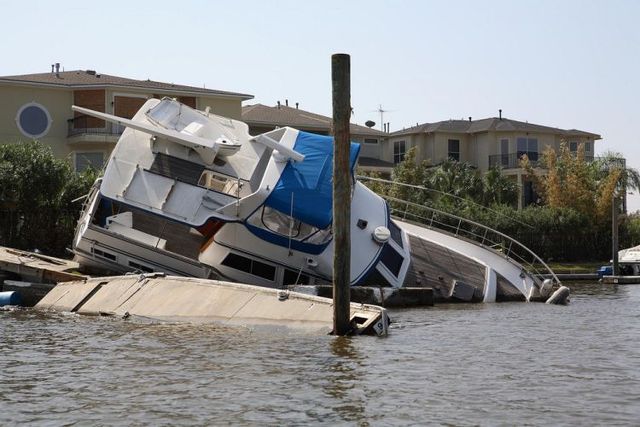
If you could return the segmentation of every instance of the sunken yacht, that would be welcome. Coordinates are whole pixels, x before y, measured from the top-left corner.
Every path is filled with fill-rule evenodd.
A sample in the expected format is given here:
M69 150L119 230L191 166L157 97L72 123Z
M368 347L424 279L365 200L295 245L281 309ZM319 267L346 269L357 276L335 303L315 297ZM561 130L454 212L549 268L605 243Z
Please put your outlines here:
M285 127L252 137L245 123L191 108L173 99L148 99L131 120L74 106L75 111L119 124L125 128L103 172L84 203L73 244L76 260L88 270L114 273L159 271L175 275L225 280L277 288L289 285L327 285L331 283L334 246L332 236L332 194L333 138ZM487 230L472 224L475 236L483 235L482 241L462 235L461 218L456 231L435 228L433 218L442 218L442 213L432 215L430 224L421 224L406 216L417 209L406 204L402 221L398 217L399 201L387 201L357 180L354 173L359 153L359 144L351 143L350 162L353 177L351 219L351 286L433 287L437 300L495 301L536 299L555 283L539 279L536 269L541 266L557 280L538 257L505 235L489 241ZM515 257L514 247L524 248L525 257ZM450 218L448 225L459 220Z

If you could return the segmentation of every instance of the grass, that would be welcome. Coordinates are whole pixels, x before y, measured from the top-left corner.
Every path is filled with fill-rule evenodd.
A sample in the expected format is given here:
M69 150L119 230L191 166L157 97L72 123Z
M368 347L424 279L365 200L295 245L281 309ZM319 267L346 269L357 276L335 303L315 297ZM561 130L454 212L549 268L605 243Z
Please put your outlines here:
M591 273L595 273L601 266L609 264L608 259L607 261L585 262L564 263L554 262L550 262L546 264L557 274L559 273L564 274L568 273L572 274Z

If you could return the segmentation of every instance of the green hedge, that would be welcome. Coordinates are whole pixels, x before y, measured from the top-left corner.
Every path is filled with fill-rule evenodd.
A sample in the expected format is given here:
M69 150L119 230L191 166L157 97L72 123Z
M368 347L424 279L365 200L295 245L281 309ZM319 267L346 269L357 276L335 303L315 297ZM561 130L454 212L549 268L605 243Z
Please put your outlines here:
M96 177L95 172L90 170L80 174L74 172L67 161L55 158L49 147L36 141L23 143L0 145L0 245L27 250L36 250L55 256L69 255L65 248L70 248L82 201L71 201L87 194Z

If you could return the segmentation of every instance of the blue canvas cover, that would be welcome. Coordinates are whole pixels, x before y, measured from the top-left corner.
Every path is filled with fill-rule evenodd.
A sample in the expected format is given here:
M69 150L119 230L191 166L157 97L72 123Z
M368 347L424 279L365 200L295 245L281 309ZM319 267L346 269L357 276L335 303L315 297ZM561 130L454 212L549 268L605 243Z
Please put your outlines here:
M266 205L288 215L292 214L291 202L293 193L293 217L303 222L321 229L328 227L332 221L332 186L334 138L300 131L294 145L294 150L306 156L304 161L298 163L290 162L285 168L277 184L265 202ZM350 151L350 165L352 176L360 148L359 144L351 142Z

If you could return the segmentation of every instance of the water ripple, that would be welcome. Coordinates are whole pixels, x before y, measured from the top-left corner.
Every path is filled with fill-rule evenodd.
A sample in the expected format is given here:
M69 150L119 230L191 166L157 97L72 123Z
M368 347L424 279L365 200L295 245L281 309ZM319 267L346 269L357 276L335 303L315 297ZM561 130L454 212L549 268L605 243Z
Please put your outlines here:
M596 424L635 425L640 417L640 346L638 322L640 318L640 286L572 285L572 304L566 307L515 303L479 305L444 305L429 309L392 311L394 322L390 337L382 339L370 337L340 338L289 331L146 322L11 309L0 309L2 344L0 348L0 424L71 425L299 425L303 424L336 425L567 425Z

